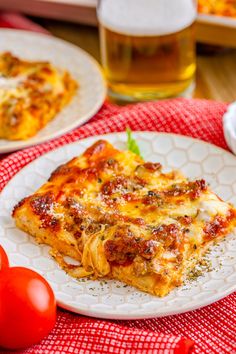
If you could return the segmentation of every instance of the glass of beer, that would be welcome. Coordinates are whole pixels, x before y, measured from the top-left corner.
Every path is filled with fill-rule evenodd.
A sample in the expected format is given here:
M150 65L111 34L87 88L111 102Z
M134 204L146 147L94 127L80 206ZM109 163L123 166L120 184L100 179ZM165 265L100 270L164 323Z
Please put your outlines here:
M116 100L127 101L141 101L180 96L186 96L193 88L196 65L194 27L197 11L197 5L195 0L100 0L97 9L99 24L102 66L108 83L109 96Z

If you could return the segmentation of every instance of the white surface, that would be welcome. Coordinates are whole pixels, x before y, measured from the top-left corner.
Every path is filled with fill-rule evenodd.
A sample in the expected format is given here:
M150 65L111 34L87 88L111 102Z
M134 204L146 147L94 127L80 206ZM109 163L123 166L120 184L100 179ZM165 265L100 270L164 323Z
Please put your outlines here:
M89 138L57 149L37 159L21 170L8 184L0 195L0 242L6 250L9 256L11 265L19 265L29 267L42 274L50 283L54 290L59 305L67 309L86 315L104 318L125 319L143 318L170 315L195 309L213 302L227 295L236 290L236 235L232 234L211 252L213 271L206 274L190 284L174 290L166 297L160 298L143 293L131 287L124 287L125 284L109 280L101 286L100 281L87 280L84 282L78 281L68 276L48 254L49 247L36 244L33 238L15 228L11 213L13 206L22 198L32 193L46 181L52 171L59 165L80 154L89 146L100 138L105 138L119 148L125 148L126 134L122 133L116 133L103 136ZM191 138L170 134L143 132L134 134L137 140L144 158L151 161L160 161L164 166L172 168L180 168L189 177L204 178L210 183L212 188L222 198L236 204L236 173L236 159L232 154L214 146Z
M30 60L47 60L51 62L56 66L60 68L67 69L79 84L79 89L69 105L68 105L49 123L35 136L25 141L8 141L0 138L0 153L8 152L20 149L46 141L57 137L84 123L96 113L101 106L105 98L106 92L106 86L98 64L92 57L78 47L51 36L36 33L19 30L0 29L0 52L5 51L10 51L14 54L22 58Z
M229 148L230 148L233 153L236 154L236 101L228 106L227 112L224 114L223 119L223 125L224 135Z
M200 23L204 23L216 25L224 26L232 28L236 28L236 19L234 18L224 16L208 15L202 14L198 14L197 21Z
M106 27L116 32L132 35L164 35L174 33L180 31L189 26L194 22L197 14L196 6L192 0L147 0L102 0L99 7L98 16L99 21Z

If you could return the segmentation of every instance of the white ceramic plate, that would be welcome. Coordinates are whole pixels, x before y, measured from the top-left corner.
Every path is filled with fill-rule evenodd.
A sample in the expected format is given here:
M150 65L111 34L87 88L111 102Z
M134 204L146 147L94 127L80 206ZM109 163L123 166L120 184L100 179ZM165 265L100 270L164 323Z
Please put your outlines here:
M83 281L77 281L66 274L48 254L48 247L36 244L33 238L15 228L11 215L12 208L22 198L32 193L46 181L53 170L59 165L80 154L89 146L100 138L105 138L119 148L125 149L126 133L116 133L93 137L70 144L55 150L37 159L21 170L8 184L0 195L0 242L5 248L9 256L11 264L29 267L42 274L49 282L53 288L59 305L65 308L85 315L113 319L132 319L162 316L179 313L199 308L217 300L236 290L236 234L231 235L211 252L213 271L202 276L192 283L174 290L167 297L159 298L143 293L116 281L108 281L104 283L89 280ZM180 168L187 176L204 178L210 183L212 188L222 198L236 204L236 158L231 154L212 145L194 139L176 135L147 132L135 133L144 158L151 161L158 161L169 168Z
M68 70L79 84L79 89L69 105L68 105L49 123L35 136L25 141L8 141L0 138L0 153L4 153L20 149L46 141L57 137L84 123L96 113L101 106L106 96L106 86L99 66L95 60L83 50L76 46L52 36L36 33L19 30L0 29L0 52L9 51L18 56L30 60L47 60L51 62L56 66Z
M234 154L236 154L236 102L233 102L233 103L229 105L226 112L223 117L223 127L225 139L227 143L229 148L231 149Z
M215 25L224 26L232 28L236 28L236 19L231 17L223 16L212 15L202 14L198 14L197 21L203 23L211 24Z

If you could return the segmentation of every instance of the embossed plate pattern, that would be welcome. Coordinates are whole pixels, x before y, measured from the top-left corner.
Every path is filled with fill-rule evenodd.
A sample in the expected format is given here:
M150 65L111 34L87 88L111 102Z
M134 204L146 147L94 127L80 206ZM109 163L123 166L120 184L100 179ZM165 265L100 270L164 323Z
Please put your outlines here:
M37 159L21 170L8 184L0 195L0 242L5 248L9 256L11 264L29 267L42 274L50 283L54 290L59 305L67 309L86 315L114 319L130 319L162 316L184 312L204 306L217 300L236 290L236 235L232 234L217 247L212 250L210 256L214 270L200 277L191 283L174 290L167 297L159 298L143 293L116 281L78 281L68 276L48 254L49 246L35 244L33 238L15 228L11 215L12 208L20 199L32 193L46 181L52 171L59 165L80 154L89 146L101 137L108 140L118 148L125 149L126 133L116 133L102 136L93 137L70 144L55 150ZM236 158L224 150L198 140L172 134L168 134L145 132L134 133L145 159L156 162L158 161L168 168L179 168L190 178L204 177L215 192L224 199L236 204Z
M72 100L64 109L35 136L25 141L8 141L4 139L0 139L0 153L3 153L20 149L46 141L57 137L84 123L96 113L101 106L105 98L106 92L106 86L98 64L92 57L80 48L62 40L52 36L36 33L19 30L0 29L0 52L6 51L10 51L14 54L24 59L32 60L49 61L59 68L67 69L79 84L79 88Z

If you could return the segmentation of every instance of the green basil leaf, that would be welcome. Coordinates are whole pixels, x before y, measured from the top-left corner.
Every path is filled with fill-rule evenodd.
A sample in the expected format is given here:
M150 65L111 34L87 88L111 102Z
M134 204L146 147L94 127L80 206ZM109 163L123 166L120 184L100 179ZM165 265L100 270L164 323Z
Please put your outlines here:
M140 156L141 158L141 155L139 147L136 141L133 137L132 135L132 131L127 126L126 130L127 136L127 146L128 150Z

